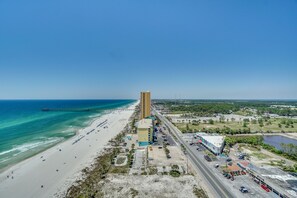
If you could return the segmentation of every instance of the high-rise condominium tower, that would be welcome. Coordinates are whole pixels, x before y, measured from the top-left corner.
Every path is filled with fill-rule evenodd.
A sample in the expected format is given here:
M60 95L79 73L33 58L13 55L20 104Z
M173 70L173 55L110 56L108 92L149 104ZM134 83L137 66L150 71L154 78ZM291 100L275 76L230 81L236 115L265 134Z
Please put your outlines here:
M151 112L151 95L149 91L145 91L147 92L141 92L140 101L140 119L146 118L146 117L150 116Z

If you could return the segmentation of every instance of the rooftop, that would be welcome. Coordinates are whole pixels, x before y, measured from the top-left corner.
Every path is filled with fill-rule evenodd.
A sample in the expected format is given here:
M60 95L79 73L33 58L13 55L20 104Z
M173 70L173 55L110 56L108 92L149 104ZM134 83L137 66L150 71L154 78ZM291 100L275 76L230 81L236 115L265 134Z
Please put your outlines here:
M266 183L273 187L275 189L280 192L285 192L295 197L297 196L297 177L294 176L289 174L278 168L271 166L268 165L263 167L259 167L252 165L254 164L249 163L248 168L260 176L260 177L264 179Z
M235 164L230 165L232 166L227 166L227 168L230 172L234 172L239 171L241 170L239 166Z
M197 135L203 138L203 139L217 147L221 147L224 142L225 136L215 135L199 134Z
M139 121L138 124L137 128L148 128L152 127L152 119L143 119Z
M247 168L250 163L249 161L241 161L237 163L237 164L243 168Z

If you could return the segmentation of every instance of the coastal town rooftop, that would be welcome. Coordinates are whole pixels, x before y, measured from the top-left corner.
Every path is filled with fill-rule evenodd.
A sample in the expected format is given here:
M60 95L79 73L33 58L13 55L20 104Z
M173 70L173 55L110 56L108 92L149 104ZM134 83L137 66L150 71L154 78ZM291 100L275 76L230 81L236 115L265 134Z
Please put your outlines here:
M138 123L137 127L140 128L151 128L152 126L152 119L141 119Z
M206 141L219 148L224 144L224 142L225 136L217 135L212 135L204 133L197 133L196 136L200 137Z

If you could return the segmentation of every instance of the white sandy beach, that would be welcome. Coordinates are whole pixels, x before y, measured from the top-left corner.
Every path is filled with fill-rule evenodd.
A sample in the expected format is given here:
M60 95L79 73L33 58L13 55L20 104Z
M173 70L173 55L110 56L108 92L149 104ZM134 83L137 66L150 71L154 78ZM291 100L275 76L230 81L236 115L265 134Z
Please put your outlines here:
M39 154L15 165L0 174L0 197L19 198L42 198L57 197L67 190L67 189L75 180L81 176L81 170L91 164L96 156L98 156L108 141L121 132L127 123L133 112L137 103L132 104L127 110L116 110L111 113L102 116L96 120L89 126L79 131L78 135ZM82 138L74 144L73 143L80 138Z

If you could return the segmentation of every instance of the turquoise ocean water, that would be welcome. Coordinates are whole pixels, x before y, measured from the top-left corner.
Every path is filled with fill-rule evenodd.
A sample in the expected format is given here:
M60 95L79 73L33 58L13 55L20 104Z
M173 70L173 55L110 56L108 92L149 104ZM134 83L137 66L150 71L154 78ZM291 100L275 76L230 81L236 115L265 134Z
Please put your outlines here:
M0 100L0 171L15 163L19 162L61 142L75 135L78 130L88 125L93 120L103 114L105 110L109 110L126 106L134 102L133 100ZM54 109L54 111L41 111L46 108ZM68 111L55 111L62 109Z

